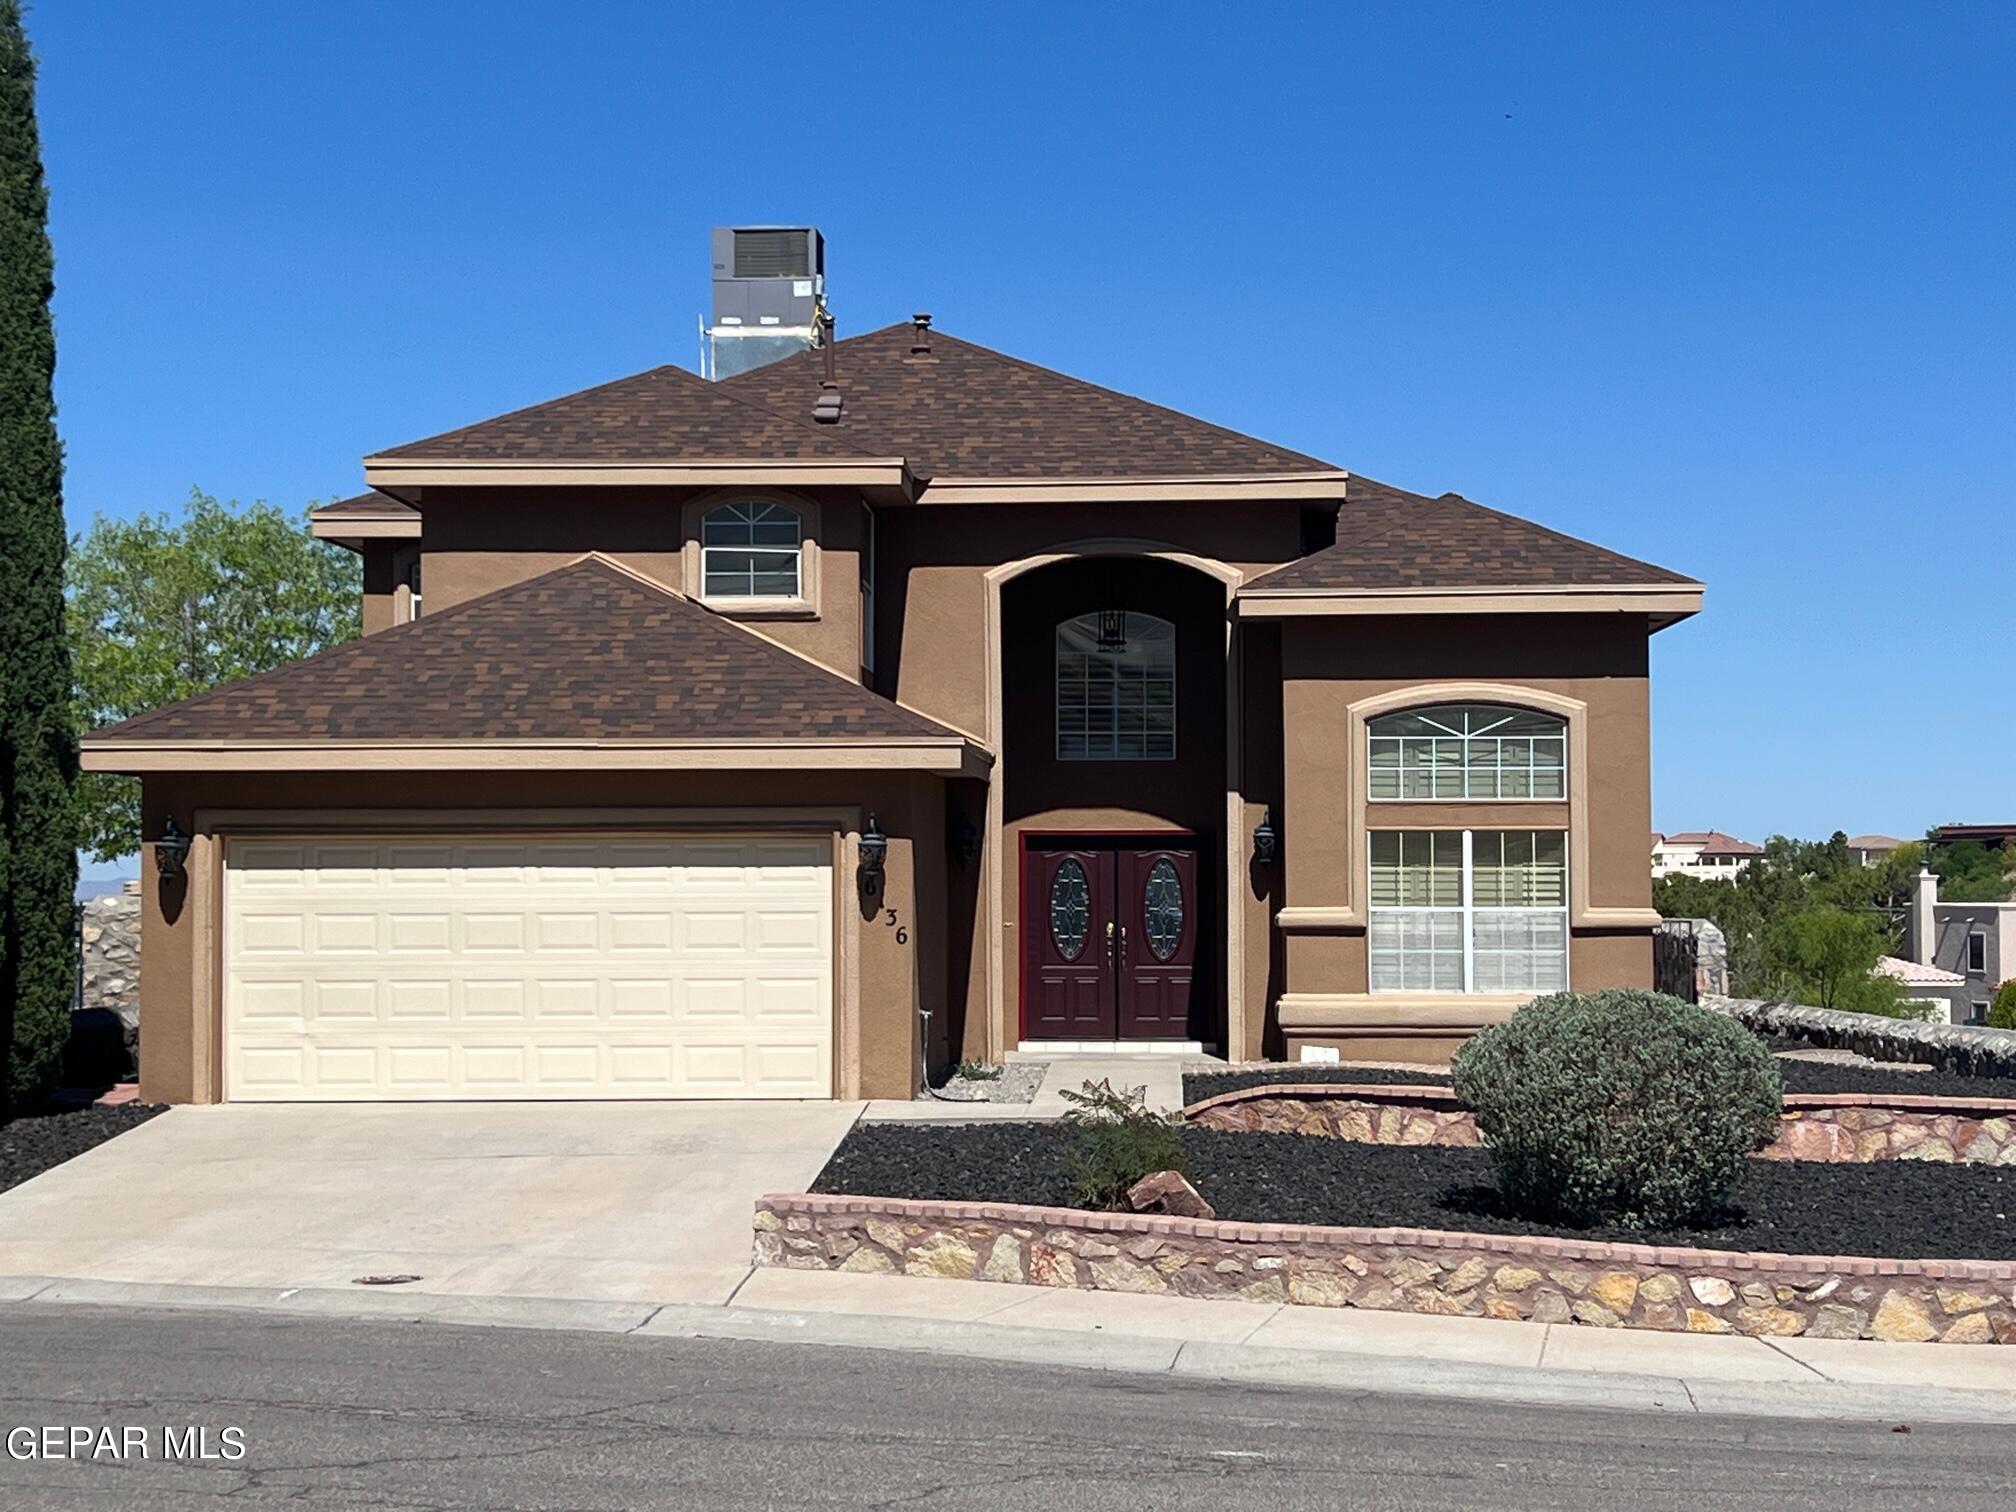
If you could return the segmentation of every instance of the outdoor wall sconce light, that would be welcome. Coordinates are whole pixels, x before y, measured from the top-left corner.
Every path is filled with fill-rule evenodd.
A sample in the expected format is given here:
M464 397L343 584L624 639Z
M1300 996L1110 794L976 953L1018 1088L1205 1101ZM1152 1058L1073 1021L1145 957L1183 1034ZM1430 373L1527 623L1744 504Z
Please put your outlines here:
M1275 859L1278 837L1273 820L1271 804L1252 833L1253 858L1258 865L1270 865Z
M162 836L154 842L156 864L163 881L174 881L184 876L186 859L191 847L191 837L182 831L171 816L164 819Z
M887 837L880 828L875 816L871 812L860 838L858 871L860 879L864 884L873 884L883 875L888 847Z
M969 867L977 854L979 843L979 836L973 825L962 815L955 815L948 830L948 848L955 863L962 872Z

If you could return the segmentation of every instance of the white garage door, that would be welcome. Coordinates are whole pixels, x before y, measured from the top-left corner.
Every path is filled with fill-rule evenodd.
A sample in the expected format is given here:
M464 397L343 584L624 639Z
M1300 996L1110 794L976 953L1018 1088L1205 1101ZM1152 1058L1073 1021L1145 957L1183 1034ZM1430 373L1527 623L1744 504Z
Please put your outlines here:
M584 837L237 840L227 845L225 892L225 1095L232 1100L384 1100L831 1096L831 845L821 838Z

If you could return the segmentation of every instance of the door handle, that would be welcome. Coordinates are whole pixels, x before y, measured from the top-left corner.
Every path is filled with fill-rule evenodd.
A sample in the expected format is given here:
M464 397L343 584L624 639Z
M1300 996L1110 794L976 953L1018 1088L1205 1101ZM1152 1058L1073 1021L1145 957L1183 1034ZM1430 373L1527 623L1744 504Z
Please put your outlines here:
M1119 960L1124 965L1128 958L1128 937L1126 927L1122 925L1119 932Z
M1117 961L1117 956L1115 940L1115 933L1116 927L1113 921L1109 920L1106 925L1105 931L1109 960Z

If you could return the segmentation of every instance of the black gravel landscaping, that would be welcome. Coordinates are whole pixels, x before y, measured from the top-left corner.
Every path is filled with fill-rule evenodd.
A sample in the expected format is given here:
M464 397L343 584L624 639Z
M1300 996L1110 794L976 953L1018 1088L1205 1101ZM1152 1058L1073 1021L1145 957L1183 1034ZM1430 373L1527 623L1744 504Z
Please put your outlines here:
M89 1104L24 1116L0 1126L0 1192L17 1185L143 1123L165 1110L161 1105L130 1103L110 1108Z
M1889 1070L1779 1057L1782 1088L1789 1093L1843 1093L2016 1099L2016 1079L1996 1076L1976 1076L1930 1069ZM1429 1067L1411 1070L1319 1064L1292 1064L1276 1067L1215 1073L1193 1073L1182 1078L1186 1105L1233 1090L1272 1083L1449 1084L1448 1071Z
M1724 1213L1712 1224L1686 1231L1563 1228L1531 1223L1505 1213L1493 1188L1488 1154L1474 1149L1381 1146L1292 1134L1240 1133L1190 1129L1183 1134L1187 1175L1223 1220L1434 1229L1683 1245L1744 1251L1907 1258L2013 1259L2016 1247L2016 1168L1901 1161L1835 1165L1752 1160ZM1065 1159L1073 1131L1051 1124L998 1123L970 1125L869 1124L852 1130L813 1185L814 1192L929 1200L1073 1206Z

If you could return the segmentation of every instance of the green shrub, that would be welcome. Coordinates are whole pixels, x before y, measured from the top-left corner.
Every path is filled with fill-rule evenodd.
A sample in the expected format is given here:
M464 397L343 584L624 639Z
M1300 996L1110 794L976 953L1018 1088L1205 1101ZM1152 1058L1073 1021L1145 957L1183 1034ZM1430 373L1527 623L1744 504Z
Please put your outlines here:
M1743 1171L1745 1158L1769 1144L1779 1130L1782 1093L1777 1067L1760 1039L1734 1021L1664 994L1612 988L1592 994L1563 993L1539 999L1471 1039L1454 1057L1454 1090L1476 1113L1504 1199L1530 1218L1579 1225L1678 1227L1711 1213Z
M1004 1070L1001 1066L967 1059L960 1062L954 1069L953 1075L959 1079L973 1081L989 1081L1001 1079Z
M1147 1175L1164 1170L1184 1170L1181 1117L1154 1113L1136 1096L1113 1088L1109 1081L1086 1082L1081 1092L1062 1091L1061 1096L1071 1106L1061 1121L1076 1135L1066 1158L1077 1204L1084 1207L1107 1210L1127 1210L1127 1191Z
M2016 1029L2016 978L2011 978L2000 985L1993 1000L1986 1019L1987 1026L2004 1029Z

